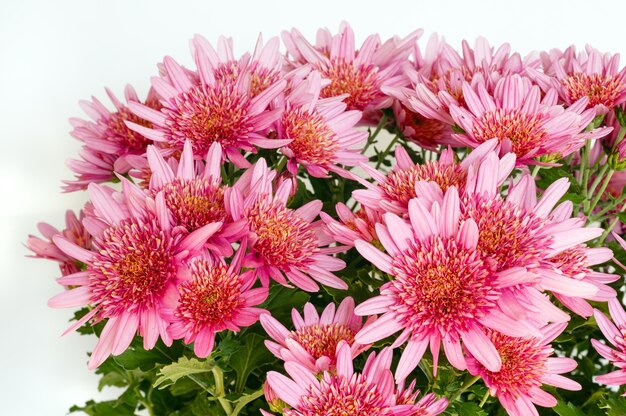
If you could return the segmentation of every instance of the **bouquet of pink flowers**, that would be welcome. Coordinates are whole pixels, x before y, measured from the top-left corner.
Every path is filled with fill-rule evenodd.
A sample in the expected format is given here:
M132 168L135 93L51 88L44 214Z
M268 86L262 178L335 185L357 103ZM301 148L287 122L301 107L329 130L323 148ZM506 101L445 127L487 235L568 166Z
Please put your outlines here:
M316 416L505 415L626 415L626 355L626 315L622 303L626 210L626 68L619 67L619 56L572 48L519 56L506 44L494 49L485 39L463 44L460 52L435 35L420 46L421 30L384 41L372 34L358 47L352 29L344 23L337 34L320 29L314 44L294 28L279 39L259 40L253 52L235 56L231 38L220 38L216 47L197 34L191 41L193 69L165 56L144 99L128 85L122 101L107 89L112 106L93 98L80 104L90 119L71 118L72 135L84 144L78 158L67 163L77 177L64 183L65 192L87 190L90 201L77 213L68 210L65 229L39 224L40 237L30 236L27 243L34 256L59 262L61 292L48 301L51 307L77 309L69 329L97 337L87 365L102 377L99 385L123 388L120 399L72 407L91 415L255 415Z

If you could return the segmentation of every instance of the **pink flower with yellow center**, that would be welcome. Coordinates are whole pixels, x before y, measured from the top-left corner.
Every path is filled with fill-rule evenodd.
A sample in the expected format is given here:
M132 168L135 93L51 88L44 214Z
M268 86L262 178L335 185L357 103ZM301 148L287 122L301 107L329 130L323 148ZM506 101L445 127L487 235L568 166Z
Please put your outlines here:
M308 63L321 72L323 77L329 79L330 83L321 90L321 98L334 97L349 94L345 101L350 111L354 109L363 111L380 109L391 106L391 99L381 91L381 87L406 85L407 79L400 73L401 66L410 53L414 44L421 34L422 30L415 31L404 39L393 38L382 44L378 35L371 35L364 42L360 48L356 49L353 29L346 23L342 23L338 34L333 35L327 30L320 30L317 37L318 41L315 46L309 43L300 32L294 29L290 32L283 32L283 40L295 67Z
M548 259L548 262L555 268L557 272L574 279L586 282L596 286L597 292L586 299L599 302L606 302L615 297L617 292L607 284L614 282L620 278L618 274L611 274L599 272L592 269L592 267L606 262L613 258L613 252L609 248L603 247L590 248L583 244L579 244L560 253ZM575 313L586 318L593 314L593 308L584 298L557 293L553 293L556 299L558 299L562 304Z
M337 347L341 341L349 344L353 358L367 349L368 345L359 345L354 342L354 337L363 325L362 318L354 315L354 300L350 297L346 297L336 309L334 302L328 305L320 316L310 302L304 306L304 319L295 308L292 312L292 316L295 329L290 331L269 314L262 315L260 319L261 324L267 333L274 341L265 341L266 347L277 357L286 362L294 361L298 363L314 373L319 373L323 371L332 371L336 365L336 353Z
M220 143L227 157L239 167L250 166L240 152L255 151L255 147L274 148L284 146L288 141L267 138L263 133L280 117L281 109L269 110L268 105L285 89L286 81L270 78L271 84L265 88L266 81L253 81L261 63L271 66L278 52L275 46L277 41L272 41L259 52L258 61L242 60L235 62L230 45L224 42L219 57L204 38L196 37L192 42L193 55L197 66L197 79L170 57L164 59L165 76L152 78L153 87L160 97L163 107L159 112L140 104L134 104L129 107L138 116L152 123L152 129L131 122L127 123L130 128L150 139L160 143L166 149L182 149L184 142L190 139L196 159L204 158L212 143ZM236 70L228 66L230 61Z
M572 45L563 52L553 51L549 55L544 53L542 57L544 69L543 73L535 69L528 69L527 74L545 91L555 88L563 102L567 105L572 105L577 101L584 97L588 98L587 107L594 109L597 115L605 114L614 107L626 103L626 67L620 69L619 62L619 54L603 54L588 44L583 52L576 53L576 48Z
M489 154L493 152L497 144L496 140L491 140L474 149L462 162L457 163L454 152L450 149L446 149L441 152L439 160L417 164L412 161L405 149L400 146L396 147L395 156L396 166L386 175L364 164L360 165L376 182L359 181L368 189L353 191L353 198L364 206L374 210L398 213L406 213L409 200L421 194L427 194L433 191L431 182L442 192L453 186L463 193L470 168L475 170ZM498 172L494 177L501 183L507 178L514 166L515 159L513 154L502 156Z
M129 84L125 90L125 97L127 104L120 102L110 90L106 89L107 94L115 107L115 111L110 111L97 99L93 96L91 101L81 101L81 107L94 121L88 121L77 118L71 118L70 122L73 127L72 135L85 144L80 152L81 160L68 160L68 167L76 174L77 179L73 181L65 181L65 191L72 191L86 189L91 182L98 183L111 181L115 179L115 173L125 173L130 170L130 166L126 160L128 156L144 154L147 146L153 141L132 130L125 123L132 122L150 129L151 124L131 112L129 108L130 103L141 103L134 89ZM147 99L142 105L150 109L159 110L160 104L154 90L150 90Z
M375 223L382 223L383 220L380 212L365 206L353 212L343 203L336 204L336 210L339 220L335 220L329 215L324 212L320 212L320 217L325 224L324 230L337 242L350 247L354 246L355 240L363 240L370 243L378 240L375 228Z
M613 322L598 310L594 310L594 316L599 327L603 334L614 348L599 341L594 339L591 340L593 346L599 354L617 367L619 369L609 373L595 377L596 382L612 386L618 386L626 384L626 313L622 304L616 297L608 301L609 311Z
M498 305L502 291L509 283L506 274L495 273L491 262L483 258L478 248L479 232L476 222L471 218L461 221L461 205L456 187L451 187L446 192L441 203L434 201L429 209L422 197L409 201L408 215L409 223L389 212L384 215L385 224L379 224L376 228L379 239L386 253L363 241L357 241L355 247L368 260L393 279L381 287L380 294L359 305L354 313L364 316L382 314L380 318L362 329L354 339L361 344L373 343L402 330L393 346L408 342L401 356L396 375L398 380L404 379L417 365L429 345L434 359L434 370L436 371L439 351L442 342L447 360L458 369L466 369L462 343L484 365L493 371L498 371L502 362L493 344L486 335L486 328L501 330L511 335L524 336L532 332L528 323L508 316Z
M80 262L69 256L57 247L53 240L55 236L60 235L78 246L88 250L92 249L92 239L90 235L82 224L85 214L81 209L78 218L73 211L69 210L65 214L66 228L61 231L46 223L39 223L37 227L39 231L45 239L31 235L29 235L26 245L34 254L32 257L53 260L59 262L59 267L63 276L69 275L80 271Z
M552 259L581 244L598 237L604 232L601 228L585 227L585 218L572 218L572 204L569 200L557 205L570 186L566 177L556 181L543 192L541 199L537 202L537 189L533 178L526 174L515 184L508 187L506 199L502 199L500 185L492 175L499 163L492 154L482 164L466 186L461 205L462 218L470 218L477 224L478 234L477 249L494 270L500 273L503 287L502 302L514 309L509 309L510 318L523 317L521 311L526 309L525 317L539 326L548 322L566 322L570 317L556 307L541 292L548 291L563 298L595 299L609 294L599 283L606 278L598 274L598 282L560 271L551 263Z
M416 402L416 395L404 393L403 399L411 398L407 401L399 400L391 369L392 351L388 348L383 349L378 355L371 353L368 358L362 374L354 371L350 347L344 342L338 347L336 372L324 372L321 380L300 364L293 362L286 363L285 368L290 377L272 371L267 374L267 382L275 394L290 407L282 409L283 416L404 416L434 416L444 411L448 402L444 399L435 400L431 394ZM263 410L265 416L272 415Z
M165 203L173 218L174 223L185 228L189 233L209 223L220 222L224 225L207 243L207 248L214 254L226 256L232 255L231 243L244 235L245 221L234 222L226 211L224 196L225 187L221 183L222 154L221 147L217 142L212 144L206 156L205 162L194 160L191 143L187 140L179 161L171 160L167 163L156 146L149 146L147 153L149 166L152 173L149 188L153 194L162 193Z
M191 233L186 232L171 221L171 215L165 204L163 194L159 193L154 200L148 197L145 192L128 181L123 179L123 190L120 194L109 188L94 184L89 186L90 199L93 205L93 212L82 221L93 240L93 248L88 250L60 235L53 237L54 244L69 257L86 264L85 270L57 279L61 285L77 287L51 298L48 305L61 308L91 305L91 311L69 328L67 332L79 327L90 320L107 320L89 363L91 369L98 367L110 354L118 355L125 351L137 332L143 337L144 349L152 349L160 336L168 346L173 341L167 330L169 322L163 311L175 297L177 288L187 270L185 262L203 247L207 239L222 226L219 222L206 225Z
M501 153L514 152L517 156L518 166L536 163L533 159L543 156L549 156L557 160L574 152L584 145L585 140L603 137L611 131L605 127L587 132L583 131L591 122L595 116L595 110L585 110L588 99L584 97L566 109L556 103L557 97L555 91L548 91L542 99L539 86L532 84L528 78L513 75L502 78L496 85L494 92L490 94L481 82L473 89L467 82L462 85L467 108L452 104L450 108L450 114L455 123L463 129L464 133L453 135L460 146L475 147L489 139L498 138Z
M367 132L358 130L354 127L361 118L361 112L353 110L345 112L346 104L338 97L320 99L320 94L322 87L322 81L319 72L315 71L310 73L307 79L296 84L286 99L286 107L281 117L277 123L279 138L290 140L289 144L281 149L282 153L289 157L287 168L292 174L297 174L299 163L314 177L327 177L329 170L346 176L345 170L337 165L353 166L367 161L367 157L361 154L361 146L367 137Z
M241 261L245 248L245 241L233 259L230 265L202 258L193 259L189 264L189 276L178 285L178 302L172 313L171 324L168 328L168 333L175 339L184 339L185 344L194 343L194 353L201 358L209 356L214 346L215 334L224 330L239 331L240 327L248 327L255 323L265 310L255 307L266 300L268 293L268 288L252 288L256 280L252 270L241 272Z
M559 374L572 371L577 365L576 361L570 358L552 357L554 351L550 346L550 342L563 332L567 324L551 324L541 329L542 338L518 338L509 336L493 331L489 331L489 337L502 358L502 366L499 371L491 371L487 369L471 356L467 358L468 370L472 375L479 375L487 386L491 395L497 397L510 416L539 416L534 404L545 407L553 407L557 405L557 399L552 395L542 390L542 385L549 385L570 390L581 390L580 384Z
M333 247L322 247L334 242L323 231L321 221L314 221L322 209L322 202L318 200L312 201L295 210L287 208L286 204L293 188L293 181L283 181L273 190L275 172L268 169L264 159L260 159L253 167L248 169L226 195L227 209L235 221L243 219L247 225L250 252L243 262L244 267L254 268L263 285L268 286L270 278L284 285L288 285L286 278L296 286L306 291L316 291L320 289L316 282L338 289L347 289L346 283L332 273L345 267L345 262L330 255L344 249Z

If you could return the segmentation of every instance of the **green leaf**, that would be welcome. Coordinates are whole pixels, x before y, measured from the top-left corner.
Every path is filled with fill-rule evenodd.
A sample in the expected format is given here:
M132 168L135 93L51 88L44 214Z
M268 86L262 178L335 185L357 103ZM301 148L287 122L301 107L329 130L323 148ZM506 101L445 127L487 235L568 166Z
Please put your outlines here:
M118 365L127 370L133 370L138 368L146 372L154 369L157 364L164 364L173 362L170 356L176 357L179 355L174 352L172 348L168 349L160 340L156 347L150 350L145 350L143 347L141 338L136 337L129 348L125 352L118 356L114 356L113 359ZM165 354L163 350L169 351Z
M157 380L154 383L154 387L161 389L171 385L181 378L191 375L196 374L209 372L213 369L215 365L213 361L205 360L201 361L195 358L181 357L177 362L165 366L159 371Z
M606 416L622 416L626 415L626 398L619 396L611 396L604 400L600 403L599 407L603 409L608 409L606 412Z
M566 402L559 401L557 405L552 409L560 416L585 416L585 413L570 402L564 403Z
M230 366L237 372L236 391L240 393L244 390L248 377L252 371L271 361L273 356L267 349L264 344L264 338L258 334L252 333L248 333L244 338L239 352L231 357Z
M127 386L128 382L127 378L123 375L117 372L110 372L103 375L103 377L99 380L98 389L100 391L106 386L123 387Z
M97 402L90 400L82 407L76 406L72 406L69 410L70 413L78 412L82 412L90 416L135 416L135 408L123 403L118 400L114 400L101 402Z
M488 416L484 409L481 408L477 403L473 402L455 402L454 407L458 416Z

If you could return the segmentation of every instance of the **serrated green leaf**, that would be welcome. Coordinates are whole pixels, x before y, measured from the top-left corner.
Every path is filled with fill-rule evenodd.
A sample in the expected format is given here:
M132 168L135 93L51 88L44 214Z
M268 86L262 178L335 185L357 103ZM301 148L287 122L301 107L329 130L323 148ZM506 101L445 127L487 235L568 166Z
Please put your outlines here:
M243 392L245 386L249 375L254 370L271 361L273 356L267 349L264 344L264 338L258 334L250 333L244 337L241 348L237 354L231 357L230 365L237 373L236 392Z
M116 400L97 402L90 400L83 407L73 406L69 409L69 413L82 412L90 416L135 416L135 408L119 402L121 401Z
M611 396L606 399L601 401L599 407L602 409L606 409L606 416L622 416L626 415L626 398L619 396Z
M553 409L559 416L585 416L585 413L574 405L574 404L570 402L564 403L566 402L559 401Z
M182 378L190 375L209 372L216 366L212 360L200 360L193 358L181 357L177 362L165 366L158 372L158 377L152 386L162 389L173 384L178 380Z
M114 372L110 372L103 375L99 381L98 386L98 390L101 391L105 386L124 387L128 385L128 381L126 377L120 373Z
M473 402L457 402L454 404L454 408L458 416L487 416L487 414L477 403Z

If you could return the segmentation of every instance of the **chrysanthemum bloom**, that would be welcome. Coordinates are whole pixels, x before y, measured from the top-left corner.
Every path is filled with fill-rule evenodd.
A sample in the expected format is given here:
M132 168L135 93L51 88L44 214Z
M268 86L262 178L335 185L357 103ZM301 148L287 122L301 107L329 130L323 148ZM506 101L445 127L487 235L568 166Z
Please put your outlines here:
M449 362L458 369L466 369L461 343L484 365L493 371L498 371L502 364L498 353L486 334L486 328L498 329L514 336L524 336L531 333L527 323L513 319L502 312L498 303L503 288L516 282L507 281L506 276L494 273L492 263L483 258L478 248L479 231L475 221L470 218L461 222L461 207L456 187L449 187L440 203L434 202L429 210L420 197L409 201L408 215L410 224L394 214L384 214L385 224L376 225L377 233L386 254L365 241L357 241L355 246L360 253L382 271L394 277L380 288L380 295L363 302L354 311L359 315L383 314L377 321L365 326L354 338L358 343L373 343L402 330L394 346L408 342L401 357L396 374L398 380L404 379L417 365L429 345L434 359L435 372L441 343Z
M230 243L243 236L245 225L244 221L233 222L226 211L224 201L224 187L221 183L222 153L220 143L214 142L211 146L203 164L201 160L195 162L190 141L186 141L179 163L175 159L168 164L156 147L150 145L147 151L149 165L152 172L149 189L154 194L162 192L167 207L172 215L174 223L192 232L207 224L220 221L224 226L209 240L207 248L216 254L226 256L232 255L232 248Z
M592 344L598 353L615 365L619 369L609 373L595 377L595 381L599 383L615 386L626 384L626 313L618 298L613 298L608 302L610 314L613 320L613 323L600 311L594 309L594 316L599 327L606 338L615 348L614 349L594 339L591 340Z
M164 309L177 293L177 286L186 270L185 262L201 248L207 239L221 227L221 223L211 223L189 234L171 221L171 215L160 192L154 200L147 197L145 192L123 179L123 191L118 193L109 188L95 184L89 186L90 199L93 205L93 215L88 215L82 223L93 238L93 250L86 250L63 236L55 236L53 239L58 248L71 258L86 264L86 270L63 277L58 280L63 286L78 286L50 299L49 305L53 307L73 307L89 305L94 308L65 332L79 327L89 320L107 320L89 363L89 368L97 368L110 354L119 355L128 347L137 332L143 337L143 347L151 350L160 336L167 345L173 341L166 328L169 322L162 314Z
M225 195L227 210L235 221L242 219L246 221L250 237L250 252L243 262L243 267L254 268L263 285L268 286L270 278L284 285L288 284L285 278L298 287L306 291L316 291L320 289L315 281L334 288L347 289L346 283L332 273L345 267L345 262L330 255L344 249L333 247L323 247L333 242L332 238L323 232L321 221L314 221L322 208L322 202L318 200L312 201L295 210L287 208L286 204L292 190L293 182L285 181L281 183L273 191L273 179L276 173L268 169L264 158L251 167Z
M417 196L416 184L425 191L429 182L434 182L444 193L449 187L454 186L462 193L464 189L470 167L475 170L488 154L492 153L497 145L497 140L491 140L474 149L462 162L456 163L455 154L450 148L442 151L438 161L429 161L423 164L417 164L412 161L405 149L400 146L396 147L395 155L396 165L386 176L367 165L363 164L360 166L377 182L373 183L362 181L360 182L369 189L353 191L352 197L364 206L372 209L400 213L406 213L409 200ZM507 178L514 166L515 156L512 154L503 156L494 176L500 184Z
M163 108L158 112L140 104L133 104L129 107L138 116L152 123L152 129L133 123L127 123L130 128L169 149L181 149L187 138L191 141L196 159L204 158L212 142L220 143L227 157L239 167L250 166L239 151L255 151L255 146L266 148L276 148L288 144L287 140L269 139L262 134L282 114L280 109L268 110L268 104L284 90L286 82L280 79L258 92L259 85L253 82L258 65L246 61L238 61L237 70L233 76L224 75L233 60L230 45L224 44L221 60L203 39L196 37L191 44L197 68L198 80L192 79L184 69L170 57L164 58L165 77L152 77L152 85L161 98ZM273 47L259 57L260 62L273 62L278 51Z
M368 358L362 373L354 372L350 347L344 342L338 347L336 372L324 372L321 380L300 364L293 362L286 363L285 368L290 377L272 371L267 374L267 382L278 397L291 407L283 409L283 416L321 416L332 415L355 416L410 416L415 415L432 416L438 414L445 409L447 402L443 398L433 404L431 395L426 397L424 403L415 400L410 394L404 397L411 397L408 403L397 403L396 388L390 368L393 352L387 347L378 354L372 352ZM271 414L262 410L263 414L267 416Z
M566 276L589 283L597 287L597 293L587 298L590 300L601 302L605 302L615 297L617 292L607 284L614 282L621 277L616 274L611 274L599 272L592 269L592 267L606 262L613 258L613 252L609 248L603 247L590 248L583 244L579 244L560 253L548 259L549 263L554 266L556 270ZM584 298L572 296L568 296L560 293L552 293L562 304L575 313L583 317L590 317L593 313L593 308Z
M39 223L37 227L39 231L45 239L31 235L29 235L26 246L35 254L31 257L42 258L57 261L63 277L80 271L80 263L60 250L53 241L53 237L57 235L62 235L68 240L80 247L90 250L92 247L92 239L90 235L82 224L84 217L84 212L80 211L78 218L73 211L69 210L65 214L66 228L61 231L46 223Z
M173 312L168 332L174 339L184 339L185 344L194 343L194 353L199 357L204 358L211 354L214 344L216 333L226 330L237 331L242 327L247 327L255 323L265 310L254 307L265 301L269 292L267 288L252 288L256 280L252 269L241 273L241 261L247 245L243 241L241 247L229 265L206 258L195 258L189 264L190 275L178 285L179 294L176 308Z
M501 356L503 364L500 370L496 372L488 370L472 357L467 357L468 371L473 375L480 375L491 395L497 397L510 416L526 416L539 415L535 406L552 407L557 406L557 399L549 393L542 390L541 386L545 384L569 390L581 390L580 384L559 374L572 371L577 365L576 361L570 358L552 357L553 352L550 343L566 328L567 324L551 324L541 329L542 338L515 338L490 330L489 337Z
M303 81L297 84L286 98L286 107L277 124L278 137L289 140L289 144L281 149L282 153L289 157L287 168L292 174L297 174L298 165L302 165L311 176L318 177L326 177L329 171L336 172L345 176L345 170L338 165L353 166L367 161L367 157L361 154L361 146L367 137L367 131L357 130L354 126L361 120L361 112L356 110L346 111L346 105L339 96L323 99L319 99L322 86L322 81L319 72L314 71Z
M498 162L494 155L489 155L479 168L477 174L468 180L461 206L463 218L472 218L477 225L478 236L477 249L496 272L506 272L510 287L503 290L502 301L511 317L520 316L521 311L526 309L530 319L539 320L536 324L567 321L570 317L553 305L538 292L547 291L567 297L594 299L598 294L600 287L595 283L556 269L550 259L560 255L568 256L565 251L602 235L602 228L586 227L584 218L571 218L572 204L568 201L554 207L570 187L566 178L555 181L543 193L537 202L537 189L533 178L526 174L514 185L509 186L506 200L500 196L500 186L493 177L493 172ZM532 305L531 309L523 305Z
M425 136L429 133L434 134L432 141L416 139L419 144L453 144L451 127L454 123L449 114L449 108L454 102L464 107L465 103L462 87L464 81L473 86L478 83L485 83L491 92L498 80L504 76L522 72L527 66L537 66L538 60L532 54L523 60L518 53L510 54L510 44L504 44L494 51L485 38L478 37L473 50L465 39L462 44L462 55L435 34L429 40L424 55L416 48L414 66L408 65L404 67L405 74L411 81L411 88L388 88L384 90L399 100L395 114L401 128L411 135L413 129L418 135Z
M283 32L282 37L288 51L296 66L308 63L321 72L324 78L330 79L331 83L322 89L321 98L332 97L348 94L346 101L348 108L364 111L385 108L391 106L391 99L381 91L381 87L406 85L407 80L400 70L402 64L411 52L414 44L423 31L419 29L403 39L393 38L382 44L378 35L371 35L364 42L360 48L356 49L354 34L350 26L343 22L337 35L331 35L328 30L319 30L316 46L309 43L300 32L293 28L291 32Z
M324 212L320 212L320 217L325 224L324 230L337 242L350 247L354 246L355 240L363 240L370 243L377 240L375 224L383 222L382 216L380 212L371 208L364 206L353 212L344 203L338 203L335 208L340 221L335 220L331 216Z
M397 99L393 103L392 107L396 124L405 138L423 148L431 150L436 150L438 146L445 145L453 143L452 137L453 131L450 125L437 120L427 118L412 110L402 103L401 99ZM392 96L396 96L389 90L384 91ZM406 100L406 96L402 96L402 100ZM404 91L405 89L399 90Z
M150 128L151 124L132 113L129 108L130 103L141 103L135 91L131 86L127 85L125 89L125 97L127 104L121 103L110 90L106 89L107 94L115 107L115 111L110 111L96 98L92 96L92 101L80 101L81 107L94 121L88 121L77 118L71 118L70 122L73 127L72 136L85 143L80 152L81 160L68 160L67 165L76 174L77 179L73 181L65 181L65 191L72 191L86 189L91 182L98 183L107 182L115 179L115 173L126 173L131 168L125 158L130 155L139 155L145 153L146 147L153 141L130 129L125 123L133 122L146 128ZM143 105L148 108L157 110L161 107L154 91L151 89Z
M605 114L614 107L626 103L626 67L619 69L619 54L603 54L588 44L583 52L576 54L575 46L571 46L562 53L555 51L549 55L544 53L544 73L530 67L526 73L545 91L554 88L566 105L572 105L583 97L588 97L587 108L594 108L596 115Z
M370 346L354 343L354 336L361 328L363 324L361 317L354 315L354 300L350 297L346 297L336 310L334 303L330 303L324 310L320 317L311 302L304 305L304 320L297 310L292 309L292 316L295 329L291 332L269 314L262 315L260 319L261 324L267 333L274 341L265 341L266 347L277 357L286 362L293 361L298 363L314 373L334 370L336 363L336 353L337 347L342 340L350 346L353 358L365 350Z
M475 147L489 139L497 138L500 143L500 153L515 152L519 166L537 162L532 159L542 156L548 156L557 161L582 147L587 139L594 139L602 137L609 133L610 129L600 128L587 132L583 131L595 117L595 110L585 110L589 98L583 97L566 109L556 104L557 98L555 91L548 91L542 99L541 92L538 86L532 84L530 80L517 75L502 78L497 84L492 95L481 82L473 89L467 82L462 85L467 108L452 104L450 108L450 116L465 132L454 136L460 146Z

